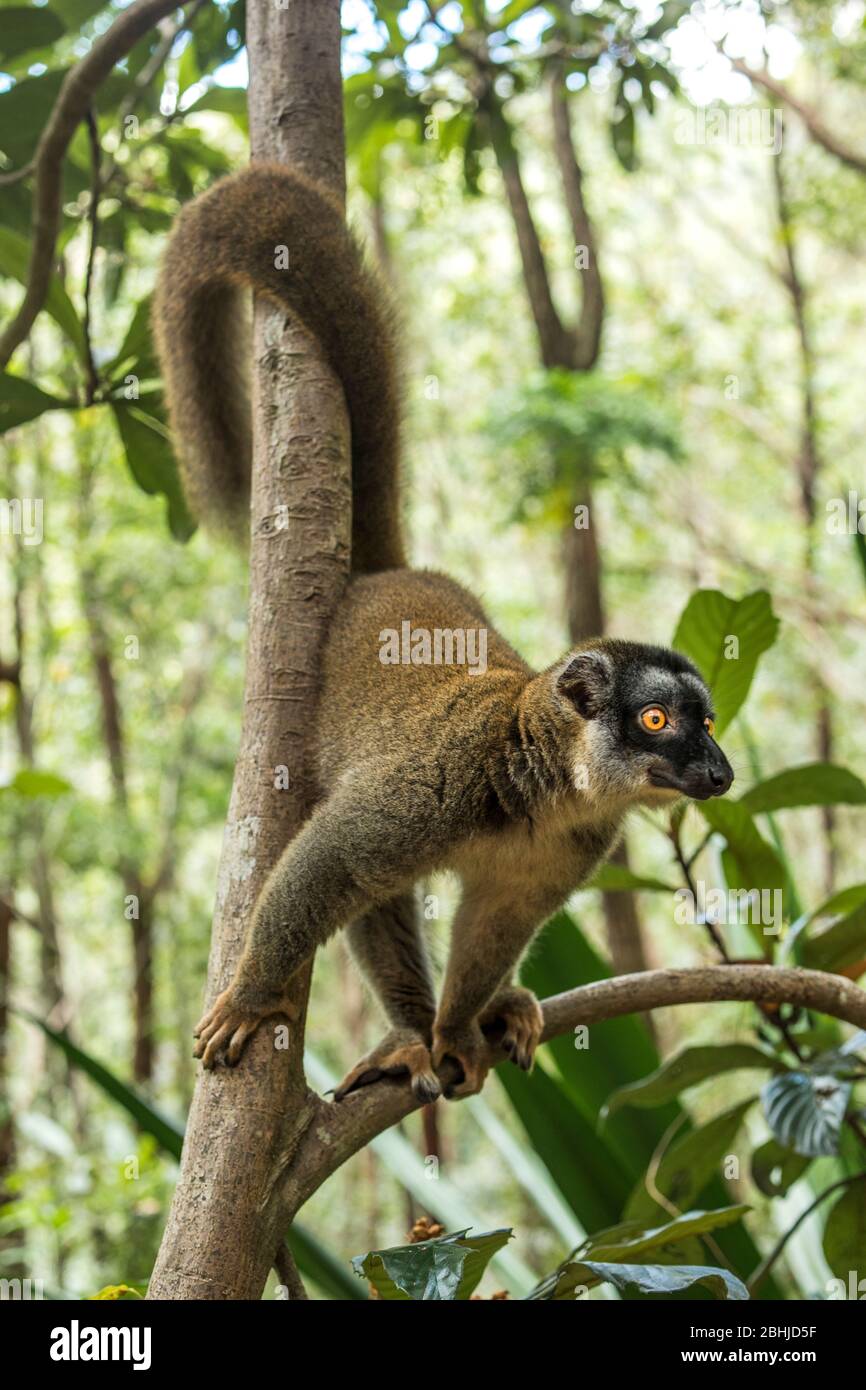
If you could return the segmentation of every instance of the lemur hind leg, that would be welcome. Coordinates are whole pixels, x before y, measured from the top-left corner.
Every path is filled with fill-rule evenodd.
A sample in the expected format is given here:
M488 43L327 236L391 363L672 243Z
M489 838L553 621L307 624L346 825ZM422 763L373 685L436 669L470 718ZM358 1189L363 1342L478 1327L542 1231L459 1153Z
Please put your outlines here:
M506 984L498 990L480 1016L479 1022L483 1030L502 1023L504 1030L501 1045L511 1061L525 1071L532 1069L536 1049L541 1038L544 1020L537 998L529 989L513 984Z
M404 893L368 913L347 928L348 941L354 959L376 994L392 1026L382 1041L350 1070L335 1091L335 1099L339 1101L352 1091L388 1075L409 1074L413 1091L419 1100L429 1104L442 1093L433 1069L429 1050L435 1013L435 999L427 954L414 897L411 893Z

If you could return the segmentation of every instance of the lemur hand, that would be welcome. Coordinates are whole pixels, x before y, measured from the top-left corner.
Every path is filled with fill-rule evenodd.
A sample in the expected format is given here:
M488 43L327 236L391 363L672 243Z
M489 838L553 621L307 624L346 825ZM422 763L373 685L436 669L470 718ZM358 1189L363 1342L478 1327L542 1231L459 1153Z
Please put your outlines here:
M227 1065L232 1066L237 1063L247 1042L265 1018L282 1014L293 1023L299 1015L296 1005L283 995L271 994L257 995L245 986L240 989L233 985L221 993L196 1026L194 1055L202 1060L204 1067L210 1069L214 1067L222 1054Z

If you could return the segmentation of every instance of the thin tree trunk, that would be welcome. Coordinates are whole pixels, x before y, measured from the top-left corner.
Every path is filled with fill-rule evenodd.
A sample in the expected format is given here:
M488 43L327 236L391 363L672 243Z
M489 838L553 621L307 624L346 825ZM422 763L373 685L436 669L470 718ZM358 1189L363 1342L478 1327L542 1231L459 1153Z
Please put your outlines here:
M263 301L256 304L254 329L251 578L244 723L220 866L207 997L228 984L240 952L246 923L266 875L310 808L307 736L317 695L319 650L348 575L351 517L348 421L342 389L314 343L281 309ZM180 1178L149 1291L150 1299L258 1299L285 1233L279 1179L322 1104L306 1087L302 1064L302 1027L289 1029L286 1050L274 1050L273 1034L263 1028L250 1043L240 1070L200 1071L191 1108ZM247 11L251 156L304 168L342 199L345 191L339 0L290 0L282 9L265 0L252 0ZM295 981L296 1003L305 1008L310 971ZM289 766L289 790L276 790L274 768ZM289 527L273 524L282 504L288 505Z
M817 414L815 396L815 359L808 313L807 290L801 274L795 232L791 215L782 150L772 160L776 208L781 236L784 264L780 277L789 297L797 336L800 362L801 402L800 439L797 460L797 473L804 532L804 563L806 584L810 598L814 593L816 494L821 463L817 431ZM822 761L831 761L833 746L833 725L829 693L817 673L814 680L817 715L816 755ZM833 806L822 807L825 891L832 894L835 878L835 814Z

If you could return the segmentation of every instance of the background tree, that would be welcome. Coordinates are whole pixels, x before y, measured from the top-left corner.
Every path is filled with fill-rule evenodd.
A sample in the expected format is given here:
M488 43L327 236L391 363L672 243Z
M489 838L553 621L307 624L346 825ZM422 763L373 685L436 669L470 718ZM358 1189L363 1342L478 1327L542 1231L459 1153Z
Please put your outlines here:
M525 973L541 998L577 985L568 1002L549 1006L550 1040L531 1079L501 1066L482 1097L448 1111L435 1184L420 1154L436 1157L400 1086L382 1086L340 1108L319 1097L379 1025L357 1008L333 1013L345 979L338 940L316 962L304 1086L296 1054L266 1076L258 1058L245 1086L198 1089L183 1180L153 1285L193 1296L258 1291L274 1259L293 1298L304 1291L280 1244L285 1232L309 1292L362 1298L348 1255L403 1239L407 1199L451 1230L516 1222L520 1243L478 1238L490 1287L567 1298L622 1218L661 1233L649 1249L663 1271L684 1236L679 1212L700 1210L679 1277L725 1294L724 1259L761 1296L810 1294L854 1257L845 1243L863 1204L860 1047L822 1013L861 1021L864 925L858 830L866 791L845 767L815 763L815 706L792 696L820 673L832 709L837 761L853 761L861 685L862 536L820 526L826 503L850 499L860 434L856 368L862 332L862 180L809 140L786 143L784 175L812 328L821 469L817 476L814 584L804 592L797 456L802 400L799 349L780 265L768 151L727 141L709 149L687 134L696 109L660 80L652 120L625 76L642 163L627 174L613 149L620 71L612 5L570 88L594 214L604 233L606 356L593 372L542 368L498 158L459 79L475 65L452 54L434 103L406 102L405 85L423 92L446 36L412 47L419 16L394 10L393 61L405 67L393 88L360 11L345 14L344 65L372 76L347 82L354 204L371 192L405 313L413 553L482 590L496 620L540 664L563 645L562 560L542 537L570 520L575 456L590 474L612 630L676 641L713 675L739 768L734 800L669 821L651 817L634 826L632 873L610 866L598 884L639 891L658 957L678 971L607 983L596 887L578 896L547 930ZM179 203L246 158L245 36L238 8L217 4L170 11L122 57L109 5L71 27L49 6L4 34L0 202L12 236L0 237L6 329L15 320L30 259L34 153L44 129L63 132L61 220L46 303L0 379L0 418L20 500L44 496L47 522L38 547L3 510L0 654L13 679L0 687L0 877L14 911L8 941L15 982L6 1016L13 1146L4 1180L3 1271L25 1258L55 1292L89 1293L102 1282L147 1284L156 1257L194 1078L188 1043L203 979L218 847L238 730L247 560L196 535L181 502L146 325L156 253ZM490 50L495 80L560 323L578 323L582 304L553 144L547 31L522 27ZM123 863L131 855L148 878L165 852L164 818L176 799L170 890L158 894L151 922L153 1005L151 1097L133 1087L135 971L123 907ZM260 308L260 396L277 389L269 446L340 408L340 396L285 395L279 358L313 363L316 350ZM305 712L315 696L307 666L268 647L247 712L247 730L282 731L266 762L300 758L302 730L285 724L285 681ZM89 572L122 719L133 840L116 807L79 574ZM230 827L241 805L273 809L260 843L278 847L304 808L302 765L286 793L241 759ZM805 70L856 69L859 39L784 10ZM35 848L48 857L68 1030L47 1010ZM722 922L712 892L778 888L785 908L778 937L748 918ZM285 500L302 529L275 542L333 556L304 500L258 492L258 516ZM35 757L20 756L14 557L22 559L23 673ZM659 1009L660 1056L632 1018L602 1016L681 1000L712 997L713 1008ZM835 810L837 894L823 895L826 807ZM275 108L303 145L296 86L281 85ZM447 925L450 888L428 884L434 939ZM269 1086L283 1108L263 1139L250 1133ZM236 1271L207 1259L221 1231L244 1253ZM211 1204L182 1223L195 1173L205 1172ZM253 594L295 581L253 558ZM241 900L214 966L228 968L247 906ZM420 136L419 112L438 121L438 139L406 143L408 111ZM697 10L667 34L672 64L701 15ZM87 521L77 546L83 464L92 465ZM319 148L335 152L336 79ZM715 965L722 954L774 960L779 969ZM188 716L189 675L214 670ZM76 58L96 82L88 92L64 73ZM615 1246L624 1288L638 1247ZM575 1049L572 1028L592 1022L590 1050ZM339 586L345 551L327 563L327 585ZM725 635L740 640L741 661L724 664ZM695 919L679 916L678 887L689 888ZM686 92L699 81L693 64L678 62ZM847 106L852 146L860 143L854 102ZM140 660L125 658L128 635L139 638ZM214 1168L205 1147L236 1159ZM261 1218L248 1204L267 1191Z

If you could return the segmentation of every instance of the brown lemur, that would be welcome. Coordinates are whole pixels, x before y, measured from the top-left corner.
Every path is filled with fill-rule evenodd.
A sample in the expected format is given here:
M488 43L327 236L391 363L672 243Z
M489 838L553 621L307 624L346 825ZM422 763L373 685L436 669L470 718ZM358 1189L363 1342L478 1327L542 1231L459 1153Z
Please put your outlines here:
M353 490L352 576L326 638L315 737L316 807L269 876L255 907L235 977L196 1027L196 1053L206 1065L237 1062L247 1040L267 1016L294 1014L284 994L289 979L338 928L346 927L353 955L377 994L391 1026L386 1038L344 1078L336 1098L385 1074L408 1072L417 1098L429 1102L442 1092L437 1070L448 1056L463 1069L449 1095L477 1093L486 1077L488 1051L481 1027L499 1025L511 1061L530 1069L543 1024L537 1000L514 981L519 959L541 926L612 851L628 808L724 794L733 780L730 765L714 740L711 694L690 661L669 649L617 640L591 640L536 674L492 627L479 601L447 576L407 568L398 519L399 394L395 337L387 296L349 233L337 203L304 175L278 166L256 165L217 184L182 211L166 251L155 300L155 328L170 417L190 504L202 519L236 532L248 525L250 426L236 329L237 292L249 288L278 302L313 333L344 387L351 425ZM419 879L442 868L454 871L462 886L441 998L437 1005L414 895ZM288 268L280 269L279 247L289 248Z

